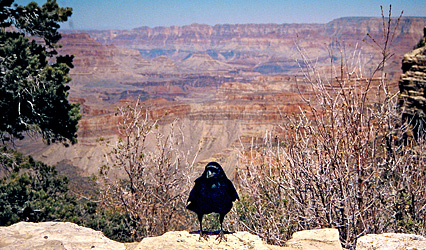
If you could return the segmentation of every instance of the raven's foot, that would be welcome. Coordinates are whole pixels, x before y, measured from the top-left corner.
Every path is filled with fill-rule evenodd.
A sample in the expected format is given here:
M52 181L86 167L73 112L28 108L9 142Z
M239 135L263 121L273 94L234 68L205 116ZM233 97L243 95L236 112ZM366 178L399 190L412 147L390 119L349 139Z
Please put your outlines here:
M203 241L201 240L203 239L207 241L209 238L209 233L208 231L204 231L196 230L198 231L193 231L189 233L192 234L198 234L200 235L199 240L199 241Z
M225 241L226 243L227 239L225 236L225 234L223 230L220 230L220 231L216 239L217 241L218 239L220 244L222 241Z
M200 231L200 236L199 240L201 241L203 239L207 241L209 240L209 237L207 233L202 231Z

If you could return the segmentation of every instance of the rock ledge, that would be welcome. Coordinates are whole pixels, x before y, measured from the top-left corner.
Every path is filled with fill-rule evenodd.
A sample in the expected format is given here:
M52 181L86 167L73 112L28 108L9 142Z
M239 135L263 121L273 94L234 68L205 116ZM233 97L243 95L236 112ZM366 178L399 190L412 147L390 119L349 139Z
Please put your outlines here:
M177 250L200 249L229 249L292 250L342 250L337 229L319 229L302 231L294 233L292 239L288 240L286 247L268 245L257 236L246 232L238 232L226 235L226 241L219 242L214 234L207 239L200 239L199 234L191 234L186 231L178 231L168 232L161 236L155 237L147 237L140 242L128 243L120 243L107 238L100 232L68 222L44 222L40 223L20 222L7 227L0 227L0 249L9 250L15 250L68 249L77 250L81 249L124 250L169 249ZM407 234L390 234L368 235L358 238L357 250L380 250L395 249L399 250L418 249L426 249L426 238L417 235Z

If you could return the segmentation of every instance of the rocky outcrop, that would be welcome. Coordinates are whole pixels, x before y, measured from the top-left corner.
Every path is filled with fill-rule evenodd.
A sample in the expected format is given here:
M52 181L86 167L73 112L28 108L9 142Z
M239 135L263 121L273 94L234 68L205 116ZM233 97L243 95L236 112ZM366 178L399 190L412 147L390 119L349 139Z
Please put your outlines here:
M100 232L71 223L67 222L46 222L38 223L21 222L7 227L0 227L0 248L7 250L16 250L27 249L36 250L47 249L51 250L60 249L71 249L75 250L84 249L110 249L137 250L160 249L172 249L176 250L191 249L218 249L243 250L247 249L268 250L321 250L341 250L338 233L337 229L322 229L297 232L288 243L288 247L282 247L269 245L262 241L258 236L245 232L238 232L226 235L226 241L220 241L216 240L217 236L211 235L206 239L200 238L198 234L191 234L186 231L180 231L168 232L161 236L155 237L148 237L137 243L122 243L116 242L107 238Z
M168 232L161 236L144 238L141 242L125 243L117 242L107 238L100 232L68 222L44 222L38 223L20 222L7 227L0 227L0 249L11 250L71 249L76 250L84 249L115 250L140 250L163 249L185 250L196 249L219 249L242 250L250 249L263 250L343 250L339 240L339 234L337 229L320 229L300 231L293 234L292 238L286 242L286 246L282 247L267 244L257 236L246 232L238 232L231 234L226 234L226 241L219 242L216 235L211 235L206 239L200 238L198 234L192 234L186 231L176 231ZM372 234L360 237L357 242L356 250L391 250L426 249L426 238L412 234L385 233L376 235Z
M0 227L0 249L9 250L30 250L53 249L51 250L62 249L94 249L117 250L125 250L126 248L124 244L111 240L106 237L100 232L71 223L67 222L49 222L37 223L22 222L6 227Z
M385 234L371 234L364 236L360 237L357 241L356 250L415 250L413 249L420 250L426 250L426 238L422 236L411 234L383 233Z
M291 249L287 248L284 248L268 245L262 241L259 237L246 232L237 232L233 234L226 235L226 241L219 242L216 235L211 236L207 239L200 238L199 234L191 234L185 231L180 231L178 232L168 232L161 236L157 237L149 237L142 240L135 249L136 250L165 249L183 250L192 249L223 249L236 250L243 249L241 250L256 249L264 250L281 249Z
M320 249L329 250L342 250L341 244L339 240L339 233L337 229L317 229L311 230L300 231L293 234L291 239L285 243L290 247L295 249L299 249L322 250Z
M403 73L399 82L400 95L400 99L399 103L404 121L412 125L416 136L417 134L426 128L426 91L425 93L426 85L426 46L424 46L413 50L409 53L405 54L404 58L402 61L402 67ZM426 27L424 30L424 37L426 37Z

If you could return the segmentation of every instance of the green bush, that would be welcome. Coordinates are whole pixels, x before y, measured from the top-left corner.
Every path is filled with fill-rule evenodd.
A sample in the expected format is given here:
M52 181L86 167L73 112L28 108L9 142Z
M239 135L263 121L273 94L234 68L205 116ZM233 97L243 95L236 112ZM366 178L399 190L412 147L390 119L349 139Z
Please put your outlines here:
M31 156L25 157L21 154L2 145L0 152L0 163L2 167L2 179L0 179L0 225L5 226L21 221L30 221L34 222L47 221L78 221L75 210L77 204L76 199L68 194L68 189L67 185L68 181L67 177L61 176L56 172L55 167L49 166L41 162L35 161Z
M78 199L69 192L68 183L68 178L58 174L54 166L49 166L41 162L35 160L30 156L24 156L18 152L5 146L0 146L0 226L7 226L22 221L36 222L53 221L66 221L71 222L103 232L108 237L114 240L125 242L134 241L134 224L126 213L121 213L117 211L106 210L96 202L85 199Z

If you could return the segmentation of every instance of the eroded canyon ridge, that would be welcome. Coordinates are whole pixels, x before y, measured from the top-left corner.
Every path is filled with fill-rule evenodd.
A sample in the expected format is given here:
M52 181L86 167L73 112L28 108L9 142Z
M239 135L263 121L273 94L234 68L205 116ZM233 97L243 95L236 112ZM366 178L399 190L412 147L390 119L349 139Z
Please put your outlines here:
M66 148L60 145L45 146L28 139L20 145L22 151L33 154L37 158L51 164L64 163L76 166L86 174L97 172L105 152L96 140L100 137L115 137L117 119L114 115L117 106L128 100L134 100L139 97L153 109L153 114L158 117L168 114L163 120L164 125L177 118L185 140L182 145L185 151L193 151L201 145L202 150L196 161L218 160L225 166L233 166L240 143L248 143L253 138L260 138L269 132L274 133L275 126L282 122L283 115L297 111L303 104L299 93L309 94L310 88L304 79L304 70L309 66L314 66L327 77L335 69L338 73L341 62L359 67L363 73L360 77L368 77L381 60L380 51L372 40L383 43L383 20L379 18L350 17L337 19L325 24L278 24L206 25L196 24L180 27L143 27L130 30L82 31L64 31L60 53L75 55L74 67L71 72L71 100L82 104L83 118L80 124L78 145ZM426 17L403 17L395 31L391 51L394 55L388 62L386 70L395 92L401 71L401 60L423 36L423 28L426 24ZM396 18L392 24L394 28Z

